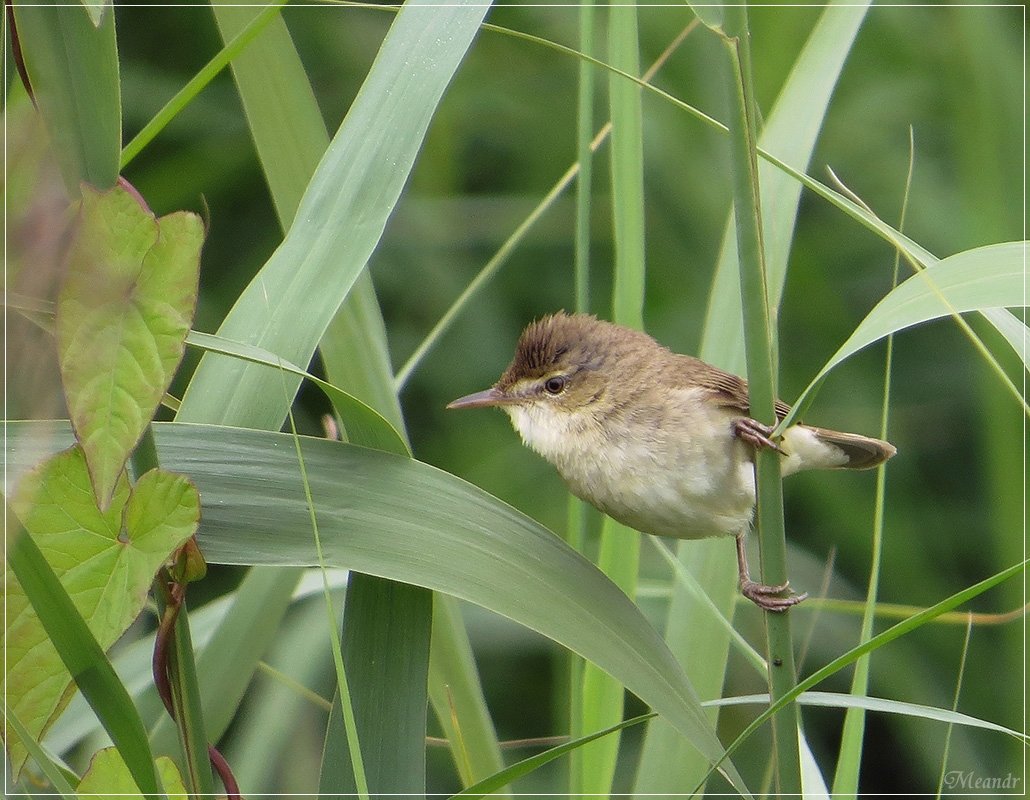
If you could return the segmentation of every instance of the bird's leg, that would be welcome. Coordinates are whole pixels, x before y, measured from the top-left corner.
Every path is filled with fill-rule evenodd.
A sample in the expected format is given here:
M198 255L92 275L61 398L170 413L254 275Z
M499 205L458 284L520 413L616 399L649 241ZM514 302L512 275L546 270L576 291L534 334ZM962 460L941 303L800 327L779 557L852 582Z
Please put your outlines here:
M733 426L734 434L757 449L764 447L768 447L781 454L785 454L781 447L771 438L774 428L749 417L742 417L734 421Z
M736 535L736 544L740 589L742 594L764 610L775 612L783 612L807 598L808 593L796 594L792 593L784 597L778 596L790 589L789 581L776 586L762 584L751 580L747 560L744 541L745 532L743 531Z

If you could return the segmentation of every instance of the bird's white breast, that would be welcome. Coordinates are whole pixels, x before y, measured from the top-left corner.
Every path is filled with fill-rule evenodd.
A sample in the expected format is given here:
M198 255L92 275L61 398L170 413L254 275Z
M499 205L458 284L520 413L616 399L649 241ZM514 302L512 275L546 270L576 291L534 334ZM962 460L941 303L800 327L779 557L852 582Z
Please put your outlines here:
M755 497L753 468L746 449L732 433L732 413L701 401L700 390L686 389L660 407L634 407L627 417L605 427L589 411L569 411L542 404L505 407L525 443L557 467L572 492L621 522L643 532L689 539L738 533L748 525Z

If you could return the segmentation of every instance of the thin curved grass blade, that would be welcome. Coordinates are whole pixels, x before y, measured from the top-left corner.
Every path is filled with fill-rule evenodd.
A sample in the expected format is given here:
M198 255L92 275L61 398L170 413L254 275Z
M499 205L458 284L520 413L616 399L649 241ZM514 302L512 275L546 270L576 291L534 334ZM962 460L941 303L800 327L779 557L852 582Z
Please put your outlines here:
M1016 321L1024 330L1017 335L1008 318L1015 319L1005 308L1025 305L1024 291L1026 276L1025 262L1027 242L1010 242L980 247L950 256L908 278L885 296L870 312L833 356L828 361L801 395L782 425L786 426L804 410L807 398L828 373L842 362L867 346L889 335L931 320L975 310L992 310L992 320L1004 323L1011 336L1005 335L1008 340L1025 337L1025 327Z

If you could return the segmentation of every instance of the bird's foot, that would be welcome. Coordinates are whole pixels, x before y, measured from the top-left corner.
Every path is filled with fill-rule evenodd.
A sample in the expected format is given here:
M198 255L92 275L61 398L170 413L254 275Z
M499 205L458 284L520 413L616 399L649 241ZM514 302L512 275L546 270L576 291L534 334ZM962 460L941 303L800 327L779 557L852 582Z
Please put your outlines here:
M786 596L779 596L786 592L790 591L789 581L779 585L773 586L760 583L747 579L741 582L740 588L743 595L764 610L774 612L783 612L798 604L808 597L807 592L801 594L791 593Z
M768 447L779 453L784 454L783 449L771 438L774 428L749 417L744 417L734 421L734 433L742 440L750 444L757 449L763 447Z

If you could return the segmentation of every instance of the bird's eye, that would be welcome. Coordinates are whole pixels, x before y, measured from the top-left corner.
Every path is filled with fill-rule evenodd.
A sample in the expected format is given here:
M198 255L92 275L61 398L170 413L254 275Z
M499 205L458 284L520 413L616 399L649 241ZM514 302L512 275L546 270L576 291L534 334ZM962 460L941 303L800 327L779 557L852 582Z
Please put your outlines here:
M556 395L561 393L564 389L568 379L564 376L558 375L550 378L545 382L544 387L549 394Z

